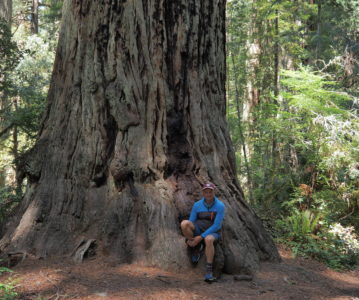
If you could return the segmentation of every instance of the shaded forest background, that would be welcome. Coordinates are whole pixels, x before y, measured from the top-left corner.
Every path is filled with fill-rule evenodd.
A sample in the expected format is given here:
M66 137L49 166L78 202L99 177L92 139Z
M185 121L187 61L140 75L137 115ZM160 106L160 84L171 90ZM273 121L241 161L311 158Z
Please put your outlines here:
M245 192L247 200L266 224L267 228L278 241L289 246L295 254L309 256L325 262L334 269L351 268L359 266L359 241L357 235L359 227L359 148L358 98L359 16L359 0L305 1L229 0L227 6L227 117L236 153L238 177ZM22 199L27 181L22 172L25 159L35 142L46 100L59 32L62 0L24 1L14 0L11 16L2 16L0 27L0 221L4 221Z

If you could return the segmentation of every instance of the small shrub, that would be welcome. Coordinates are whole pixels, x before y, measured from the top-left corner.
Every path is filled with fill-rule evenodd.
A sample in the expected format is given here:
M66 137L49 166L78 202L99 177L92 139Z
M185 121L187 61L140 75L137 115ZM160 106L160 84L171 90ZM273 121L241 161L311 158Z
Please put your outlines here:
M353 226L345 227L338 223L329 226L330 230L329 229L329 233L333 234L342 244L342 249L344 254L348 254L352 253L357 254L359 255L359 239L357 235L355 234Z
M17 295L14 284L12 281L9 281L4 283L0 282L0 299L5 300L10 300L15 299ZM0 270L0 274L4 273L5 272L13 272L9 269L4 267L1 267Z
M306 211L302 211L298 212L287 218L287 223L288 229L292 236L295 238L306 236L307 234L314 233L317 227L320 218L320 214L315 214L308 210L304 210Z
M16 192L15 188L14 188L10 186L7 186L0 188L0 223L8 214L21 200L21 196L19 196Z
M288 231L280 236L277 241L290 247L295 256L309 257L325 263L329 267L336 270L353 269L359 267L359 240L354 232L353 227L344 227L338 223L328 228L322 228L321 232L316 235L307 233L308 234L303 234L304 230L302 229L295 232ZM285 222L277 222L277 224L284 226ZM309 228L306 224L302 228ZM292 229L298 227L287 227Z

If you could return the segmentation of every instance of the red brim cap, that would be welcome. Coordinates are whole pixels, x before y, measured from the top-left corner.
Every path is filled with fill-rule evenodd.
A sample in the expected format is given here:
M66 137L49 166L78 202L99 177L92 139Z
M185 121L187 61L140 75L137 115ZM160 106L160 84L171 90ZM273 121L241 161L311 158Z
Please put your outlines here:
M211 183L207 183L203 185L202 190L206 189L210 189L214 190L215 189L215 185Z

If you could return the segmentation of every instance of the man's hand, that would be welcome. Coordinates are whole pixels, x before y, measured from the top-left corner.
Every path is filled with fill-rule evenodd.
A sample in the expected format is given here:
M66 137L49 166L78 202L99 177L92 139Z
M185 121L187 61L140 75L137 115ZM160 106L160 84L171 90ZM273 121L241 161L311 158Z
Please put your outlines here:
M197 236L193 238L188 240L187 243L190 247L194 247L198 245L203 239L201 236Z

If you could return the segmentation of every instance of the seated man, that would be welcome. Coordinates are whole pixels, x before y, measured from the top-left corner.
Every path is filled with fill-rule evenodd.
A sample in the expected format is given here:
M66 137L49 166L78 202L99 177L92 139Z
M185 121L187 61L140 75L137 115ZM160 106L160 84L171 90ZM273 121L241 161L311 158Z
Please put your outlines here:
M205 282L212 282L217 279L213 276L213 261L215 252L214 247L214 242L220 238L220 233L219 233L224 216L225 210L225 206L219 199L215 197L215 186L211 183L205 183L202 189L203 198L195 203L193 206L189 220L182 221L181 228L184 236L186 237L188 246L194 248L201 245L201 243L204 239L205 245L206 267ZM199 255L194 255L192 258L192 262L196 263L199 259Z

